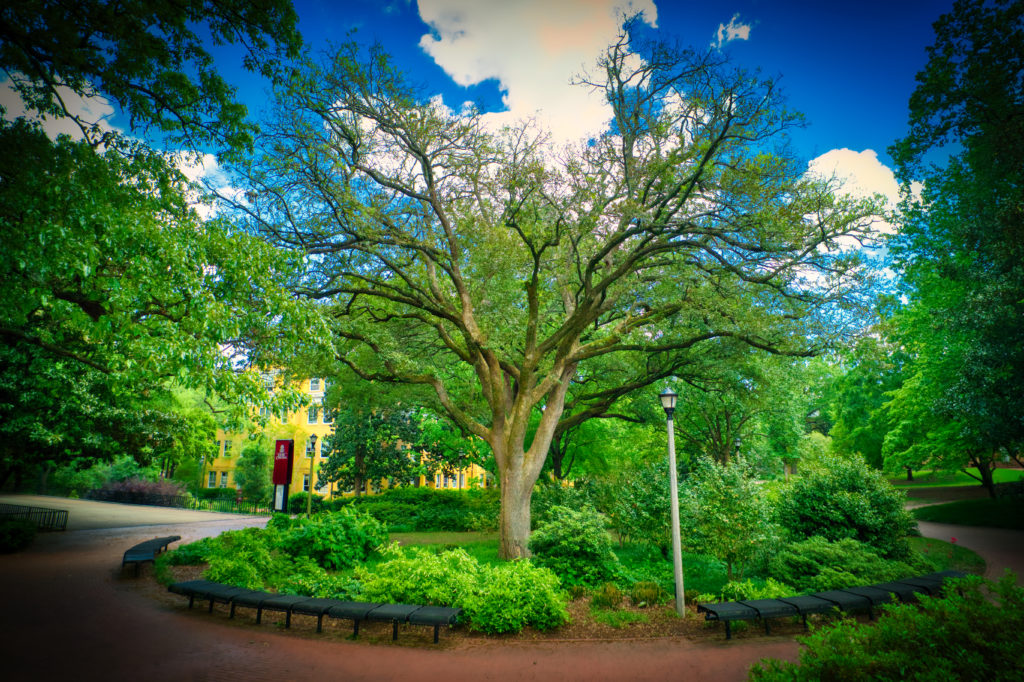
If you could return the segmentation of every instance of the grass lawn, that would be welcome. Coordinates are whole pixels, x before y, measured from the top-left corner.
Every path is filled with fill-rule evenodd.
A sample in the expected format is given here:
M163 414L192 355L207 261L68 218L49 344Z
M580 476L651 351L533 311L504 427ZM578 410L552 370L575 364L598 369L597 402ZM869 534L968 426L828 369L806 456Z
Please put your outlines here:
M1006 497L993 499L989 498L957 501L945 504L922 507L911 511L914 517L920 520L942 523L976 526L982 526L1020 530L1024 530L1024 499Z
M912 549L916 550L940 562L939 570L951 569L979 575L983 575L987 564L984 559L973 550L948 542L931 538L919 537L910 537L909 541Z
M960 471L954 472L939 472L927 470L914 471L914 481L909 482L900 477L890 479L891 483L896 487L905 489L939 487L962 486L981 486L980 481ZM1013 482L1024 479L1024 470L1018 469L995 469L994 474L994 482L999 483ZM977 475L977 468L969 468L970 472Z

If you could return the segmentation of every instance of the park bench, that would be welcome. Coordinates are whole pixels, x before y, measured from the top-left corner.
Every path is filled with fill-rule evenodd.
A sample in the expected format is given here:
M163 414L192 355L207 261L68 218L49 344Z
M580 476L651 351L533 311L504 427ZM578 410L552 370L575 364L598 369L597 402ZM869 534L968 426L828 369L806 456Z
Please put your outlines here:
M874 619L874 606L894 601L894 595L904 602L915 601L920 594L939 595L946 579L964 577L963 573L956 571L944 571L923 576L859 587L818 592L806 595L776 599L751 600L721 603L698 603L697 611L705 613L706 621L720 621L726 624L726 639L731 639L731 622L736 621L748 621L760 619L764 624L766 633L770 634L769 619L798 615L802 616L805 629L807 625L807 615L815 613L825 613L836 610L844 612L867 611L869 618Z
M156 538L139 543L130 548L124 553L122 563L122 571L128 563L134 563L135 567L135 576L139 575L140 564L144 562L155 562L156 555L166 550L170 543L180 540L180 535L169 536Z
M230 618L234 618L237 607L255 608L257 612L256 623L261 624L263 611L279 611L286 614L285 627L290 629L292 614L317 616L317 633L322 632L323 616L354 621L353 637L358 637L360 621L392 622L392 640L397 639L399 624L434 626L433 641L438 644L440 625L453 626L461 612L460 608L398 604L389 604L357 602L279 594L233 587L205 580L194 580L174 583L168 587L169 591L189 598L189 609L193 606L195 599L207 599L211 613L215 602L230 605Z

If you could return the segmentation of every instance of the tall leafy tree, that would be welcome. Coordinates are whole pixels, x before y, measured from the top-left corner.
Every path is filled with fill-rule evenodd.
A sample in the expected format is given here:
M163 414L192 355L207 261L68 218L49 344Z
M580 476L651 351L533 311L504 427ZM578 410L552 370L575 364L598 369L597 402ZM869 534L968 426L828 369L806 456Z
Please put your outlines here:
M154 131L167 134L171 142L191 151L210 146L234 154L251 146L254 127L247 117L246 108L235 99L235 90L216 70L208 46L234 43L245 47L244 67L266 77L276 77L281 62L297 56L302 41L296 29L297 15L288 0L192 0L182 3L96 0L81 0L71 3L54 0L13 0L6 2L0 21L0 67L29 109L46 115L72 119L92 143L110 139L110 134L73 107L67 95L110 98L130 117L136 132Z
M910 304L898 326L900 342L915 352L906 379L917 391L894 401L895 418L903 423L902 439L893 438L891 453L915 461L922 437L960 453L961 466L970 460L990 462L1002 454L1019 455L1024 439L1024 245L1024 92L1019 75L1024 71L1024 7L1020 2L961 0L935 24L936 38L910 102L910 133L892 148L907 193L903 205L903 228L892 247L907 284ZM919 198L909 191L913 180L924 180ZM984 482L991 488L991 478L983 471Z
M217 42L244 42L252 68L270 75L275 58L298 52L292 7L278 1L247 3L219 0L186 3L8 2L0 17L0 65L29 115L14 120L13 102L3 101L5 119L0 124L0 278L5 294L0 303L0 336L6 368L26 374L4 376L12 386L27 386L38 377L49 377L64 402L61 410L42 410L31 400L12 400L5 415L30 447L4 450L4 474L81 455L109 457L126 448L144 459L160 447L175 461L187 450L194 453L198 422L167 411L173 385L216 393L243 411L245 400L266 397L256 377L240 373L228 350L253 363L267 360L295 338L307 320L280 286L290 271L287 259L261 241L237 232L224 220L203 221L190 204L196 190L176 168L176 158L118 131L102 128L83 118L70 98L102 96L131 116L134 134L164 134L163 141L195 154L210 148L230 154L246 150L254 129L227 83L216 73L203 37L209 32ZM81 139L47 138L34 114L73 120L81 130ZM127 426L119 414L154 415Z
M479 112L454 113L410 86L380 52L351 45L291 78L255 163L241 170L255 200L236 206L249 217L253 231L308 255L303 295L332 302L337 357L364 379L427 386L437 403L461 428L489 443L501 482L500 555L511 558L527 555L531 493L563 416L572 382L608 356L633 357L638 366L668 351L703 348L725 339L776 352L807 353L835 336L851 320L848 293L860 285L858 256L841 248L845 236L867 237L873 206L837 198L829 181L808 178L786 144L785 131L800 120L784 110L777 87L720 62L718 57L643 43L626 30L580 85L603 91L614 119L608 131L586 144L555 151L529 124L493 131Z

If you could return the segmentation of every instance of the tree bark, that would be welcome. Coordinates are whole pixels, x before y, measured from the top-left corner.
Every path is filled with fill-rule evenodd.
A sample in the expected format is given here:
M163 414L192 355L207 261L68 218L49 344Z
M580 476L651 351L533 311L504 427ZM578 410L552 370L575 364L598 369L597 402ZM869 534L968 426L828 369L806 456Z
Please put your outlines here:
M499 519L499 535L500 539L499 556L505 559L517 559L531 556L528 546L531 527L530 517L532 490L536 477L525 476L523 471L512 468L502 472L500 494L501 501Z

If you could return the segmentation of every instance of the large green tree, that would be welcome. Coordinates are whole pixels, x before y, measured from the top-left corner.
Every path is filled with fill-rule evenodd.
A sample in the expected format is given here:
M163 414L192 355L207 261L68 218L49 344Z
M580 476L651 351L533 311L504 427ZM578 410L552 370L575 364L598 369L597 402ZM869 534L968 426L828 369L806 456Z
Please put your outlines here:
M278 1L249 3L214 0L182 4L22 2L7 3L0 17L0 64L28 115L15 119L15 102L5 100L0 132L0 278L5 294L0 303L0 327L7 384L21 388L45 376L62 404L42 410L38 391L4 404L6 431L15 437L3 450L3 476L81 456L110 457L126 448L144 459L161 448L169 468L194 446L206 426L173 409L172 387L198 388L244 410L245 400L266 398L257 377L237 372L239 361L269 364L309 320L280 286L293 271L284 255L218 219L204 221L191 205L197 191L176 168L178 156L156 150L136 137L86 121L70 98L102 96L131 116L134 135L152 132L182 151L244 152L254 130L228 84L217 75L204 42L207 31L218 41L245 43L251 66L269 75L273 57L296 53L299 45L291 6ZM74 120L82 138L48 138L36 114Z
M75 121L89 141L110 140L110 134L75 108L68 95L113 99L130 118L134 132L158 131L189 152L209 146L224 152L238 152L250 147L255 127L247 117L246 108L235 99L235 89L216 71L209 45L236 44L245 47L244 66L249 70L274 79L282 62L297 55L302 42L296 29L297 15L288 0L191 0L181 3L96 0L9 0L0 16L0 67L30 110Z
M1024 71L1024 6L1020 2L961 0L935 24L936 38L910 102L910 133L892 149L905 190L902 229L892 246L907 287L908 306L895 325L900 343L913 351L903 392L893 404L893 420L902 423L900 438L890 439L892 454L910 462L928 454L922 444L926 438L947 465L981 463L984 482L991 490L991 461L1006 454L1018 457L1024 442L1024 260L1024 93L1019 75ZM919 197L911 192L913 181L924 181Z
M703 54L644 43L625 30L580 85L603 92L614 120L605 132L588 143L557 150L529 124L493 131L478 111L454 113L408 84L382 53L352 45L292 76L254 164L242 170L252 201L236 204L256 232L308 255L304 295L332 303L337 357L368 381L410 383L431 388L435 401L461 428L489 443L501 482L501 557L527 555L531 493L558 428L572 382L608 357L656 358L659 353L706 347L727 339L775 352L808 353L831 340L852 317L843 307L861 272L856 254L843 248L845 236L866 237L873 207L834 196L831 182L807 177L786 143L786 130L800 121L784 109L777 87Z

